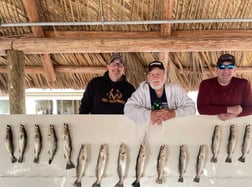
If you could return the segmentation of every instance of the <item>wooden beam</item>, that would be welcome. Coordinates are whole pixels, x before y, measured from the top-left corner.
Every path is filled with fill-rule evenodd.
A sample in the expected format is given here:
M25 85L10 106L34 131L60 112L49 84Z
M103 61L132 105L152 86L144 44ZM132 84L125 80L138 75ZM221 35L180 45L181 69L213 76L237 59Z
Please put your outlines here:
M55 66L54 68L56 72L65 73L84 73L99 74L103 74L106 70L106 66L98 66L94 67L86 66ZM45 74L43 66L25 66L25 73L30 74ZM236 73L252 73L252 67L236 67ZM8 71L8 70L7 66L0 66L0 73L7 73ZM206 68L202 71L204 72L197 72L200 74L212 74L210 70L207 68ZM187 74L196 72L187 70L182 70L178 73L185 73ZM148 67L145 67L146 71Z
M106 66L91 67L89 66L55 66L54 68L56 72L65 73L88 73L99 74L103 74L106 70ZM25 73L30 74L44 74L45 72L43 67L41 66L25 66ZM0 73L7 73L8 69L7 66L0 66Z
M36 3L36 0L22 0L26 14L30 22L40 22L40 20ZM41 60L43 64L46 76L49 82L53 82L56 81L56 75L54 70L53 67L51 59L50 54L43 54L42 53ZM33 26L32 28L32 32L35 38L42 38L44 37L44 33L42 27L38 26Z
M6 50L9 49L20 50L27 54L38 54L61 53L112 53L116 51L119 52L183 52L208 51L245 51L252 50L252 31L241 31L231 34L223 32L224 33L217 32L210 35L203 32L196 32L198 35L193 32L176 32L177 36L172 36L165 38L160 36L151 38L105 38L34 38L14 38L1 39L0 43L5 45L0 45L0 52L5 51L2 55L6 55Z
M30 22L39 22L40 20L37 8L36 1L37 0L22 0L23 5L27 16ZM44 37L44 35L42 27L38 26L34 26L30 29L32 29L32 32L35 37Z
M173 7L173 0L163 0L163 15L162 19L167 20L172 19ZM165 52L160 52L159 55L159 60L164 63L164 65L167 72L168 68L169 51ZM161 36L166 37L167 37L171 35L171 24L162 24L161 27Z
M163 0L163 12L162 19L164 20L168 20L172 19L173 7L173 0ZM171 34L171 24L162 24L161 27L161 36L170 36Z
M45 74L49 82L53 82L56 81L56 74L54 70L54 68L52 64L51 58L49 54L43 54L41 57L42 61Z
M8 89L10 105L10 114L25 114L25 100L24 71L24 60L25 62L24 53L21 51L9 50L7 51L8 57Z

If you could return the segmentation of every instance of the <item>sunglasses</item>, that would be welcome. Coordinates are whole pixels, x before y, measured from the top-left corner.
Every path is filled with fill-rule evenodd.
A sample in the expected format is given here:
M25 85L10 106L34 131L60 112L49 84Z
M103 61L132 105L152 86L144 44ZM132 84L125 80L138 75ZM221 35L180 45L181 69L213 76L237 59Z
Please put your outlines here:
M230 70L235 68L235 65L233 64L224 65L226 64L221 64L217 67L222 70L226 69L226 68Z
M111 61L110 66L115 67L123 68L121 67L125 66L121 63L112 62Z

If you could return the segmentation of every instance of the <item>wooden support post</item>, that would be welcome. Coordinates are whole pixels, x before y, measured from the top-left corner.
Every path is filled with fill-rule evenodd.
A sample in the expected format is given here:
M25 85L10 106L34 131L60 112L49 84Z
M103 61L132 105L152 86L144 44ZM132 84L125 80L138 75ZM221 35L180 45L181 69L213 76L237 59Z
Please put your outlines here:
M12 50L8 50L7 52L8 66L8 82L10 110L10 114L25 114L25 97L24 78L24 62L25 58L24 57L24 53L21 51Z

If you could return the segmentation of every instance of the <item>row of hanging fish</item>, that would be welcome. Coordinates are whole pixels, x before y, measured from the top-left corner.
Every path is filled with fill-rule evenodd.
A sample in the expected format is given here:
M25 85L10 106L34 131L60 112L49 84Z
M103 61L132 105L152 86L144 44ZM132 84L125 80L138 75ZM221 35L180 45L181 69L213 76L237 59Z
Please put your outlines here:
M23 162L26 147L28 138L24 125L19 125L18 144L19 149L18 154L18 160L14 154L14 147L11 126L6 124L5 146L10 158L11 162ZM124 187L124 181L128 164L128 149L126 144L122 143L119 149L117 164L117 171L119 180L115 185L115 187ZM109 157L107 144L101 144L99 154L97 160L95 177L96 175L96 180L91 187L100 187L103 176L106 169L108 157ZM145 141L140 145L135 167L135 179L132 183L132 187L140 187L140 180L144 173L145 164L147 155L145 145ZM76 179L73 185L79 187L81 187L81 180L84 175L86 166L88 153L87 144L82 144L77 158L76 173ZM63 140L64 157L66 161L66 169L71 169L75 167L71 160L72 144L68 124L64 123ZM157 158L157 162L156 166L157 172L156 184L162 184L164 179L164 170L166 166L166 161L168 156L167 151L167 145L161 145ZM206 161L207 145L201 145L200 144L196 161L194 182L200 182L200 176L205 168ZM217 124L214 128L212 136L211 148L212 156L209 162L218 163L218 155L221 143L221 127ZM178 182L184 182L184 176L188 163L188 153L186 149L186 145L180 145L179 149L178 168ZM47 163L51 164L57 151L57 136L53 125L49 125L47 137L49 159ZM230 125L227 149L227 156L225 162L230 163L232 162L232 158L237 142L237 131L235 125ZM249 124L245 126L241 151L241 156L237 159L244 164L251 145L251 133L250 126ZM39 163L39 157L42 146L42 137L39 125L35 124L34 127L33 137L34 147L34 163Z
M14 163L17 161L20 163L24 162L23 161L28 139L26 130L24 125L20 124L19 128L18 139L18 160L15 156L14 153L14 149L13 136L12 129L10 125L6 125L6 132L4 140L5 142L5 146L10 158L11 162ZM66 169L70 169L75 167L71 160L72 144L68 124L64 123L63 141L64 157L66 160ZM51 164L53 160L57 150L57 138L55 130L53 125L51 123L48 130L47 137L48 149L49 159L48 163ZM34 127L33 135L34 151L34 158L33 162L35 163L39 163L39 159L42 147L42 136L40 128L38 124L35 124Z
M235 150L237 143L237 131L235 125L230 125L229 135L228 139L227 152L227 156L225 160L225 162L230 163L232 163L232 156ZM219 152L220 148L221 140L221 129L219 125L216 125L213 132L212 139L211 147L212 155L211 162L216 163L218 160L217 156ZM247 124L245 127L242 143L241 153L242 153L240 157L238 159L239 161L244 163L246 159L246 155L250 152L249 151L251 144L251 138L252 134L251 133L251 129L250 124Z

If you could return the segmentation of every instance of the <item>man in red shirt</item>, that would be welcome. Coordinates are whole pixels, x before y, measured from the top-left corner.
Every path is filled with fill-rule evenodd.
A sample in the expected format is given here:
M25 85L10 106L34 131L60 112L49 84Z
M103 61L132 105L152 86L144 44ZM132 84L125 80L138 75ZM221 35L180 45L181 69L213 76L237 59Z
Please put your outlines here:
M225 54L220 56L217 62L217 69L216 71L217 77L208 79L202 81L200 85L197 100L197 105L199 114L214 115L218 115L219 119L224 121L236 117L241 116L252 115L252 95L250 83L245 79L234 77L235 71L235 57L229 54Z

